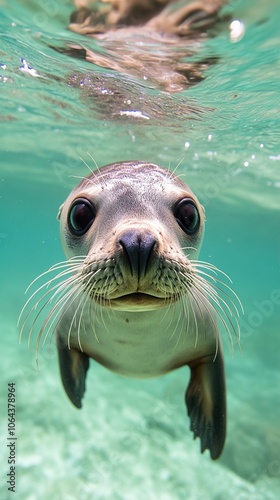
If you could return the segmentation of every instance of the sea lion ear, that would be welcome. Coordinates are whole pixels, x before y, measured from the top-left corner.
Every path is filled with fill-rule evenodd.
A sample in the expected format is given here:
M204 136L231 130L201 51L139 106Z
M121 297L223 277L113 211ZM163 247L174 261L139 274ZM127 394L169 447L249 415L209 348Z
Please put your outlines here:
M60 221L61 214L64 204L62 204L59 208L59 210L57 216L57 220Z
M218 459L223 449L226 432L226 395L224 371L223 359L220 344L215 360L203 361L194 367L191 367L191 379L186 394L186 401L188 412L191 422L190 428L194 433L194 438L200 437L201 441L201 452L209 448L212 460Z

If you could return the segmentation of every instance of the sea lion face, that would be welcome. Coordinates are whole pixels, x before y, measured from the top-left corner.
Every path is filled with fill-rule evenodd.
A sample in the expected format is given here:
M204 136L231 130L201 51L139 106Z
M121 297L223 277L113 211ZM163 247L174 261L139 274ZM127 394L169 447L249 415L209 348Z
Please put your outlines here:
M197 199L188 186L168 171L151 163L129 162L113 164L102 168L85 179L73 190L60 210L61 240L67 259L77 256L84 256L84 262L80 273L82 286L93 301L102 305L129 310L145 310L158 308L181 298L191 285L193 272L190 259L196 259L202 242L204 227L204 211Z

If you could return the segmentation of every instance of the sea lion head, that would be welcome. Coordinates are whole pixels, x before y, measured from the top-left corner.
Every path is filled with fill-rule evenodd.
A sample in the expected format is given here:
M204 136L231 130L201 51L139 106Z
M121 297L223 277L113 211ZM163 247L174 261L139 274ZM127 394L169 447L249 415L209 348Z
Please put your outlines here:
M80 257L79 282L93 301L105 306L133 310L154 309L175 301L187 293L192 283L194 271L191 261L197 258L203 237L205 216L203 208L192 191L184 182L169 171L154 164L137 161L111 164L96 171L81 181L68 197L59 212L61 238L64 251L68 259Z

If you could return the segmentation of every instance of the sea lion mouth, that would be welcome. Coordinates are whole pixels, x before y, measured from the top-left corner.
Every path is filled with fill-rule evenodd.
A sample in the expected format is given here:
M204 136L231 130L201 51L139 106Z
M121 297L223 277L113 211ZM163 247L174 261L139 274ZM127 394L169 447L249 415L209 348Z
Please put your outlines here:
M174 301L174 297L160 297L146 293L138 292L128 294L124 295L108 300L108 299L103 300L101 305L109 307L114 309L136 311L147 310L151 310L163 307L170 303Z
M166 301L166 298L155 296L156 295L140 292L136 292L125 295L124 295L116 299L122 301L126 302L126 301L134 303L143 303L154 301Z

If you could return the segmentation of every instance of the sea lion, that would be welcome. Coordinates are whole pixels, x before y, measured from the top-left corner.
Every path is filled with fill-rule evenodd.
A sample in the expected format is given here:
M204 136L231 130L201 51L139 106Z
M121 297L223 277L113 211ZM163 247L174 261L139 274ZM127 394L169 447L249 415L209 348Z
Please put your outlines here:
M229 334L238 310L233 298L228 304L229 290L223 299L217 295L222 286L215 266L197 260L203 237L205 217L203 208L190 188L170 171L151 163L131 161L111 164L93 172L75 187L59 210L61 242L68 261L56 265L50 270L58 273L46 283L47 292L37 300L31 311L36 311L35 323L46 305L37 313L40 300L54 304L39 333L38 346L43 333L46 337L55 324L58 354L62 381L66 392L73 404L79 409L85 390L85 383L90 357L115 372L128 377L156 377L187 364L192 371L185 398L192 430L201 440L201 452L209 448L212 459L218 458L223 449L226 432L226 392L223 357L215 308ZM26 327L26 319L21 329ZM48 292L52 297L46 299Z

